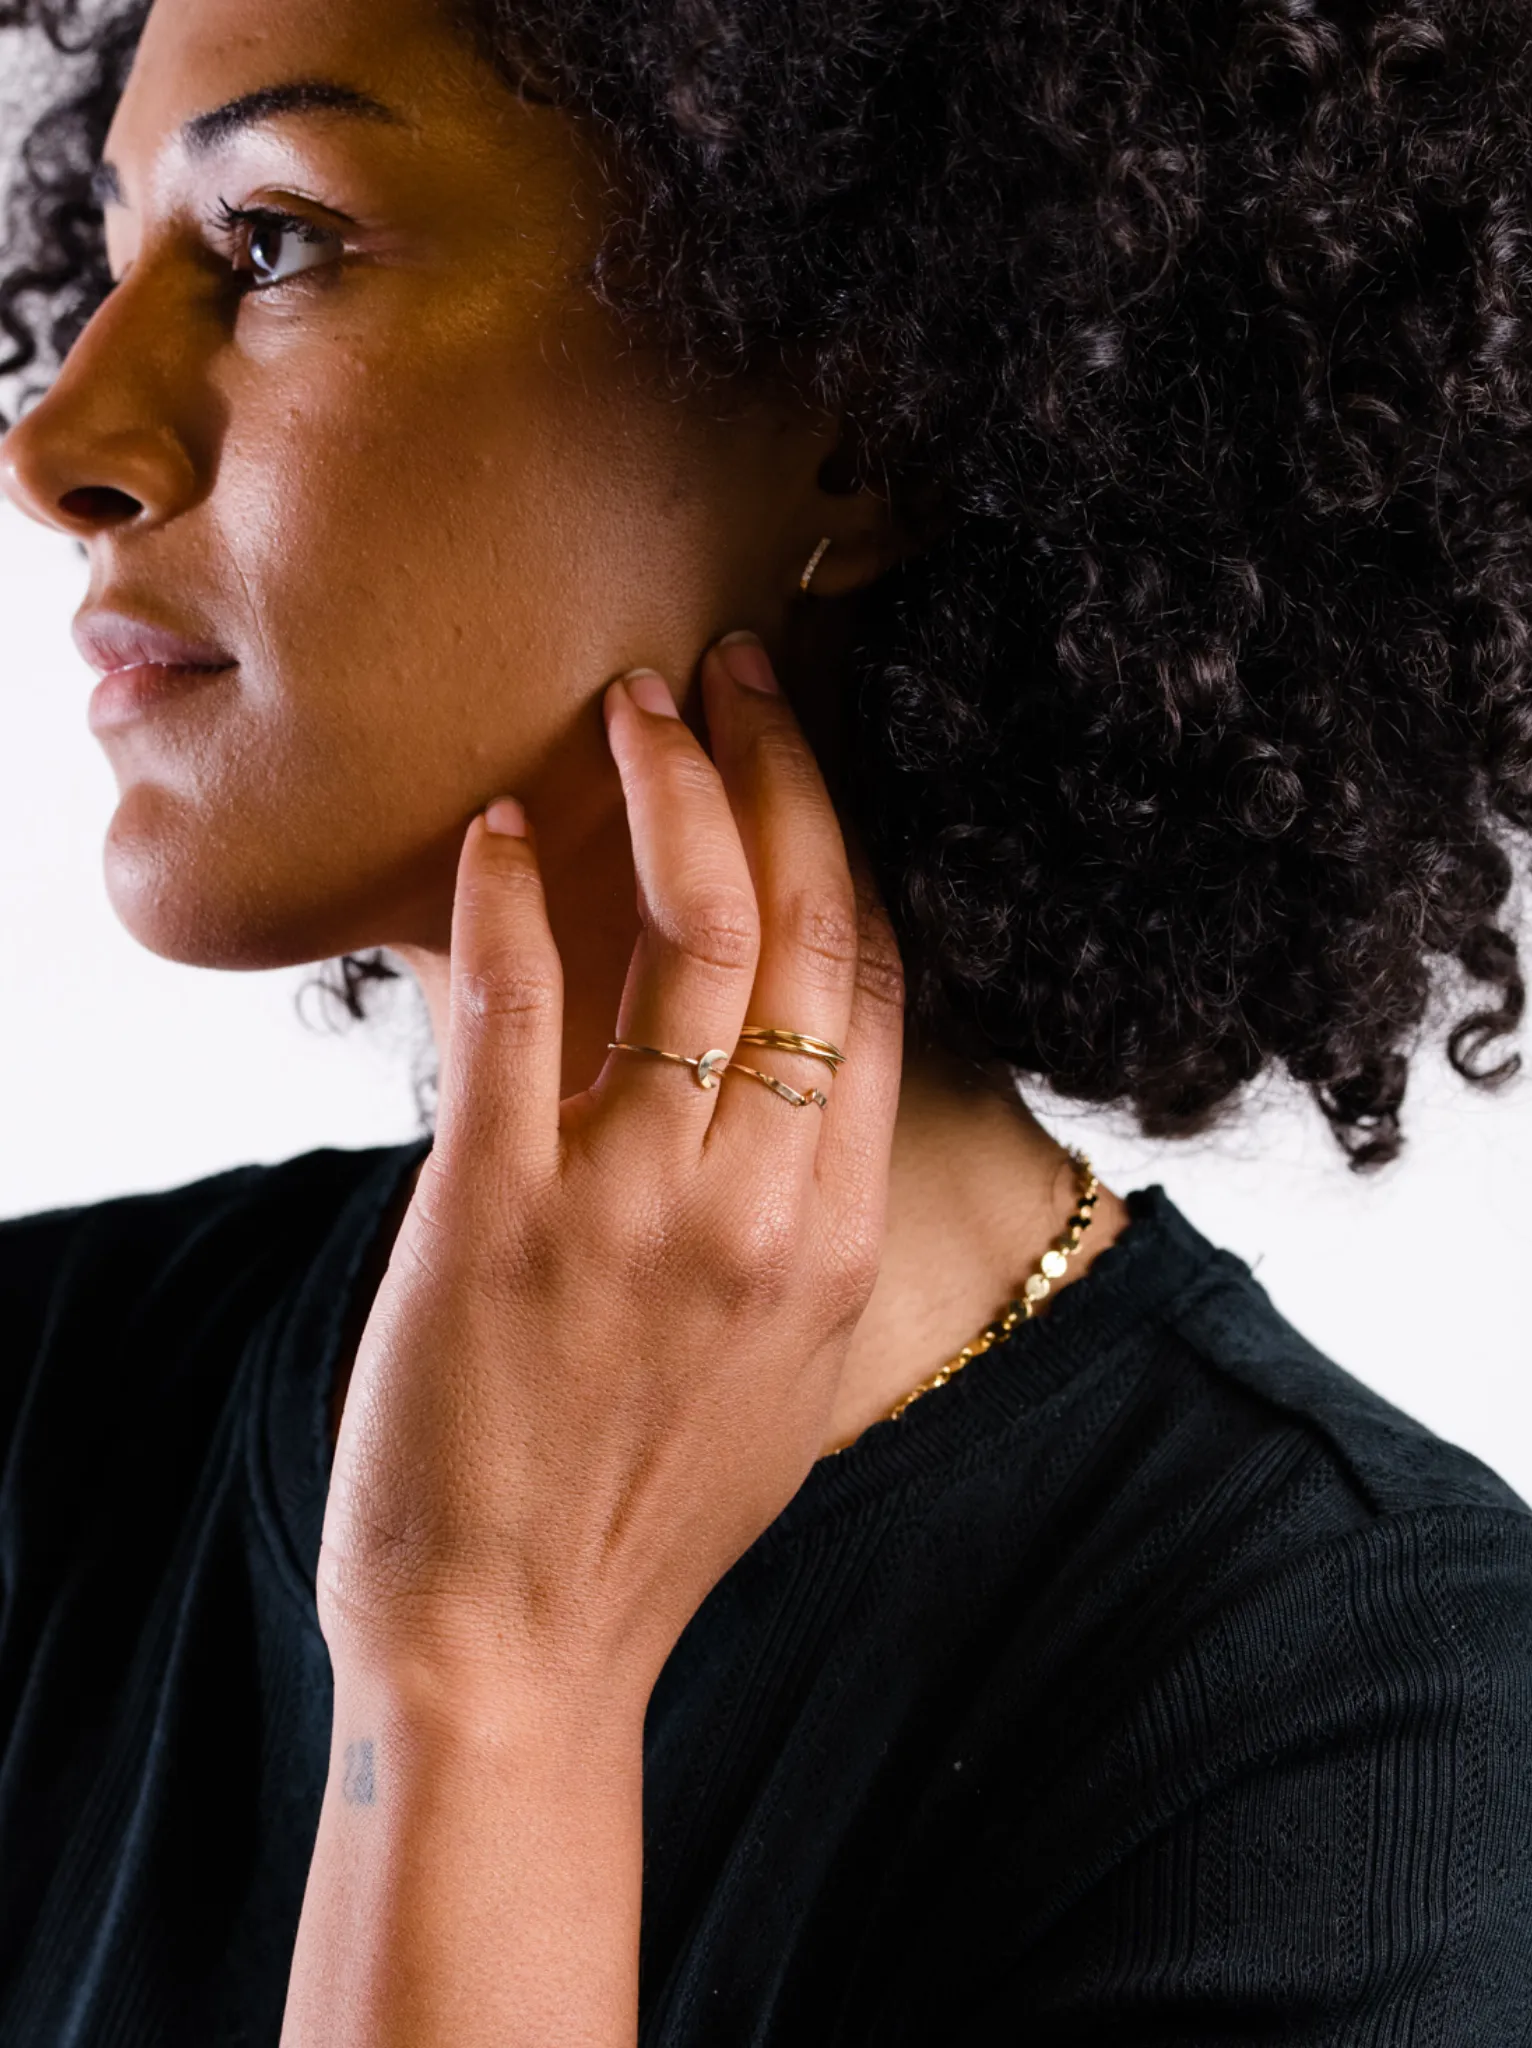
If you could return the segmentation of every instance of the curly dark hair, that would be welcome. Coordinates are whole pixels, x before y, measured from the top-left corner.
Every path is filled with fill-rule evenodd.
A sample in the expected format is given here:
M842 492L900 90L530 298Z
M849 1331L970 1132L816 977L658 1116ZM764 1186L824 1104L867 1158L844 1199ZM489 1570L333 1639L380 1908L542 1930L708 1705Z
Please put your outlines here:
M1196 1132L1272 1062L1310 1088L1357 1166L1394 1156L1410 1056L1448 990L1447 1043L1456 1070L1480 1084L1507 1078L1525 989L1506 922L1515 838L1532 820L1532 0L897 0L455 0L483 40L605 137L626 202L588 282L618 314L663 334L679 373L699 379L807 363L811 395L852 422L860 465L931 538L864 601L854 656L850 812L868 845L903 944L915 1028L970 1059L1001 1060L1082 1101L1129 1103L1150 1134ZM75 93L27 141L0 313L10 373L57 360L108 285L88 181L145 9L101 16L67 0L0 0L0 25L41 27L84 68ZM349 961L344 991L354 1010L371 968Z

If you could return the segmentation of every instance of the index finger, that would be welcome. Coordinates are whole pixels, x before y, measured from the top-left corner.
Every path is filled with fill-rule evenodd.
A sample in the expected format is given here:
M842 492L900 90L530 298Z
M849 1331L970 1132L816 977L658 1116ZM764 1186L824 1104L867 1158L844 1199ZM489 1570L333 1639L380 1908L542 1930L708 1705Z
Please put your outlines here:
M514 1186L557 1164L563 1009L563 969L549 922L537 858L524 811L516 800L503 797L471 821L461 848L452 916L450 1013L442 1067L434 1157L460 1160L464 1168L506 1175Z

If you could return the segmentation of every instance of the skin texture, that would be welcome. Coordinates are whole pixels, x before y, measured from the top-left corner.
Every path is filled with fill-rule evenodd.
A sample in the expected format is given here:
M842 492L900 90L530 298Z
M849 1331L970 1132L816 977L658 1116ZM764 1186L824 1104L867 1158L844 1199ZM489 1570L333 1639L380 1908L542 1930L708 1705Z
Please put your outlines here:
M823 779L762 642L781 654L797 702L833 692L817 595L851 602L904 545L878 499L821 481L838 429L781 394L741 393L725 415L660 397L652 366L570 284L604 204L602 172L568 122L507 92L428 7L160 0L107 148L122 189L109 221L116 289L80 341L55 390L5 442L6 486L25 509L89 542L92 600L221 645L237 665L103 736L122 792L105 853L111 899L131 932L170 958L248 969L388 944L419 974L443 1056L442 1116L360 1341L336 1449L318 1597L336 1676L335 1753L294 1966L287 2043L629 2043L635 2031L643 1706L668 1649L713 1582L791 1498L817 1454L857 1434L974 1332L1058 1230L1071 1202L1062 1154L993 1079L902 1056L902 989L886 918L853 872ZM747 1017L794 1025L849 1047L827 1111L793 1110L741 1078L708 1095L671 1066L603 1055L611 1035L687 1050L732 1043ZM207 218L219 199L359 222L295 283L250 292ZM320 78L375 96L398 120L294 113L201 154L182 135L190 117L271 85ZM810 602L796 579L818 537L834 541ZM1123 1222L1106 1197L1087 1245L1096 1254ZM819 1083L824 1070L772 1055L786 1079ZM760 636L706 652L727 628Z

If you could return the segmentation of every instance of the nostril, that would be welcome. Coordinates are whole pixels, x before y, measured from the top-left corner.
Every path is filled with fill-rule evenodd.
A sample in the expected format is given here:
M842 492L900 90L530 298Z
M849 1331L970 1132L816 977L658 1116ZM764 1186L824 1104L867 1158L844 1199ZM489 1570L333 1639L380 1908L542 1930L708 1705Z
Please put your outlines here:
M111 487L79 487L66 493L58 501L59 509L72 520L87 523L95 527L122 524L138 516L144 509L140 501L129 494Z

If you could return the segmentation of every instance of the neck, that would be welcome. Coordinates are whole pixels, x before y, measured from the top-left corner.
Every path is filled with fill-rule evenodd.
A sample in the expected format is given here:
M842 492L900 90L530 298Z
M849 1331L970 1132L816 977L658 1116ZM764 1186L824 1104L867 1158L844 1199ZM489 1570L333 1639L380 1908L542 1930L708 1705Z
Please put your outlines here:
M936 1054L906 1062L894 1138L884 1252L874 1292L853 1336L836 1408L831 1444L847 1442L969 1343L1012 1297L1062 1230L1077 1197L1077 1175L1069 1154L1037 1123L1003 1070L975 1070ZM1059 1287L1077 1279L1129 1220L1119 1199L1103 1188L1092 1221Z

